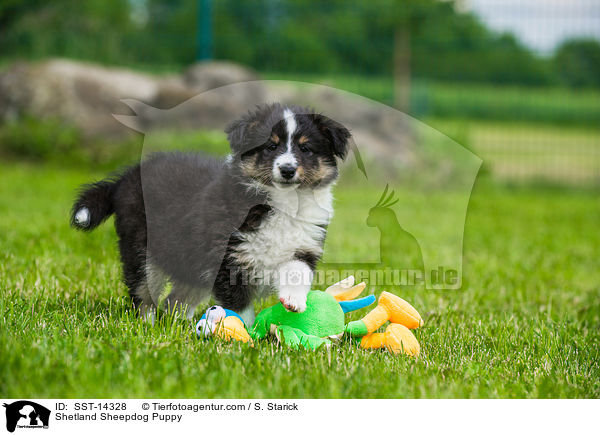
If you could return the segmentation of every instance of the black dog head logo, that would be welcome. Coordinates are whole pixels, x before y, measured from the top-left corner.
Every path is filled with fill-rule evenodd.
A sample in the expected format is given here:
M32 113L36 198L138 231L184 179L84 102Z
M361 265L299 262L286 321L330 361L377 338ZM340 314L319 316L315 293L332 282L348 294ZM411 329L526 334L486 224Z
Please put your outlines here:
M11 404L2 404L6 409L6 427L9 432L13 432L17 426L31 426L48 427L49 424L50 410L34 402L22 400L24 401L18 401Z

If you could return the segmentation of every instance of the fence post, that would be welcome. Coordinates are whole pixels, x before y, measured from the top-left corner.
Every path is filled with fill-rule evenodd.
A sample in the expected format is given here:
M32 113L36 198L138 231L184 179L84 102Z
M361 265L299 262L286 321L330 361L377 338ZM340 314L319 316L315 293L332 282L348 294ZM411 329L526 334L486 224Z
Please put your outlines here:
M409 27L406 23L395 28L394 37L393 72L394 78L394 106L405 113L409 113L410 107L411 68L411 36Z
M197 11L197 52L196 56L197 60L205 60L212 59L213 55L213 42L212 19L212 0L198 0Z

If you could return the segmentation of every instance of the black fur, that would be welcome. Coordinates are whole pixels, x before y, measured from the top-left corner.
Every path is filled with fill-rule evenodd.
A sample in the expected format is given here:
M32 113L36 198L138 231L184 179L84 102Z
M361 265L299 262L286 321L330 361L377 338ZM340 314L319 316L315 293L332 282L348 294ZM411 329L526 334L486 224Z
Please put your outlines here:
M320 131L322 131L329 140L334 155L342 159L346 157L348 150L348 141L351 136L351 132L339 123L327 117L320 114L309 115L312 121L313 121Z
M317 264L321 257L317 255L313 252L300 250L295 253L294 258L300 261L302 261L309 265L313 270L316 268Z
M117 178L113 179L108 179L84 186L80 189L80 193L72 208L71 215L71 225L83 231L89 231L95 228L110 216L114 212L113 203L113 195L119 181ZM90 211L90 220L84 223L76 222L75 217L77 211L84 207Z
M232 149L232 159L227 162L195 153L156 153L113 177L84 187L74 204L70 222L79 230L90 231L114 213L125 282L136 307L156 304L145 289L150 285L149 266L155 267L173 282L173 291L167 300L193 304L210 293L227 309L241 310L248 306L256 290L245 279L244 264L239 264L234 254L236 248L244 239L244 235L257 230L273 211L267 191L248 187L257 180L250 174L261 169L257 153L263 152L274 131L281 127L282 106L276 104L260 107L231 124L226 130ZM343 126L321 115L312 114L303 108L298 116L299 134L294 140L296 146L301 134L308 138L312 149L298 158L312 177L299 188L311 188L331 182L337 175L335 157L345 157L349 132ZM314 269L319 259L318 253L301 250L294 256ZM84 206L89 210L90 221L81 225L74 217ZM265 167L274 157L267 153L261 156ZM273 182L260 178L262 183ZM254 159L254 164L248 163L248 159Z

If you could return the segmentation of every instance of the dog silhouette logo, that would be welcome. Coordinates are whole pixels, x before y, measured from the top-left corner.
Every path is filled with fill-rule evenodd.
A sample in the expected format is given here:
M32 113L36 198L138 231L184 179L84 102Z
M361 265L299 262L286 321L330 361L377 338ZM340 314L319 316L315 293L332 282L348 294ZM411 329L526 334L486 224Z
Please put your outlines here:
M6 427L9 432L14 432L16 428L48 428L50 415L51 411L43 406L31 401L21 400L23 401L17 401L10 404L2 404L6 409Z

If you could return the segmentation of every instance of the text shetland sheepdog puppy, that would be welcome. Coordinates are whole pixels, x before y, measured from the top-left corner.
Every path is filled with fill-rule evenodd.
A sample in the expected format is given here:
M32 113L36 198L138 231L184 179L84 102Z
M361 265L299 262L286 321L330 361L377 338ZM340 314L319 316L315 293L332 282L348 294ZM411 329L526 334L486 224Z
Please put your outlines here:
M327 226L332 215L331 188L338 175L337 160L346 157L350 132L342 125L322 115L301 107L272 104L258 107L226 128L232 153L226 160L216 160L197 153L156 153L111 178L84 186L72 209L72 226L85 231L93 229L114 213L125 282L135 306L141 314L153 316L167 279L172 283L172 290L165 300L166 307L177 307L191 317L196 305L212 293L217 302L226 308L238 311L250 323L253 317L252 298L266 289L274 289L287 310L304 312L316 262L321 258Z

